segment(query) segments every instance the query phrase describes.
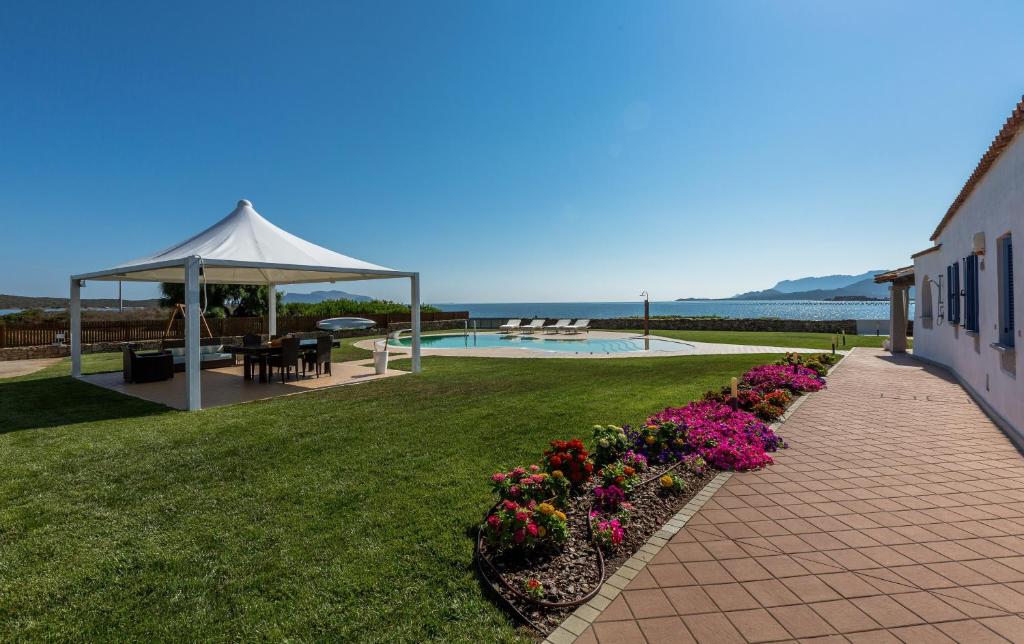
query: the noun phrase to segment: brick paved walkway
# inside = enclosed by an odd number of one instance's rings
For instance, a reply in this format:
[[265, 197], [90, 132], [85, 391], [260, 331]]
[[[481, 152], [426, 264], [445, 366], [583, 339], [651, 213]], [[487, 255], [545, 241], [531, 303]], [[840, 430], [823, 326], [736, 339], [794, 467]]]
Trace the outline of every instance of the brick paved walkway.
[[1024, 513], [1024, 459], [955, 382], [940, 371], [869, 349], [857, 349], [833, 371], [828, 391], [813, 395], [788, 419], [781, 432], [791, 445], [767, 471], [735, 474], [605, 610], [577, 642], [753, 642], [819, 638], [856, 642], [965, 642], [1024, 641]]

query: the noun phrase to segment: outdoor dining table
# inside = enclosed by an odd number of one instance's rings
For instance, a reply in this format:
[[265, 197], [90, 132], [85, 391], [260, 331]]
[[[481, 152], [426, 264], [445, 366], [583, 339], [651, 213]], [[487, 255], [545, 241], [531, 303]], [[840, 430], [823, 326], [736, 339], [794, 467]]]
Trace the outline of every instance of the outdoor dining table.
[[[254, 345], [236, 345], [225, 347], [225, 351], [238, 355], [250, 356], [252, 359], [246, 361], [243, 373], [244, 380], [253, 380], [252, 365], [255, 361], [258, 366], [258, 382], [263, 383], [268, 382], [267, 374], [269, 358], [281, 352], [280, 346], [274, 346], [268, 343]], [[300, 350], [315, 349], [317, 343], [316, 338], [308, 338], [299, 340]], [[340, 342], [334, 341], [334, 346], [338, 346]]]

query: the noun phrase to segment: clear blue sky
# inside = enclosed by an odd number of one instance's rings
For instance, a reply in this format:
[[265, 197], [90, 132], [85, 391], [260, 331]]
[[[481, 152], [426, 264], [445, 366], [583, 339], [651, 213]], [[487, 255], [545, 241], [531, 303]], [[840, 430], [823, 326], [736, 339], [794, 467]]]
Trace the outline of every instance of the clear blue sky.
[[[773, 285], [777, 279], [895, 267], [926, 246], [932, 230], [1024, 89], [1024, 4], [1009, 2], [840, 2], [605, 3], [583, 2], [195, 3], [12, 3], [4, 7], [0, 32], [0, 293], [66, 296], [69, 273], [99, 269], [169, 245], [219, 220], [243, 197], [281, 227], [340, 252], [391, 267], [422, 272], [427, 302], [631, 300], [644, 288], [656, 299], [724, 295]], [[353, 283], [354, 292], [406, 299], [406, 283]], [[95, 283], [86, 296], [110, 296], [117, 286]], [[131, 295], [150, 295], [152, 287], [134, 287]]]

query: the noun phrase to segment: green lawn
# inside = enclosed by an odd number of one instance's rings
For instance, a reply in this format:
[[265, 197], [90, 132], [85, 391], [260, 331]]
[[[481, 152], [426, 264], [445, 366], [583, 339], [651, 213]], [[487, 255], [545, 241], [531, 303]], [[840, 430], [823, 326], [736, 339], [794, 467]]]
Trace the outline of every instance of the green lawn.
[[[692, 331], [652, 330], [650, 333], [666, 337], [702, 342], [816, 349], [830, 350], [833, 334], [823, 333], [775, 332], [727, 331], [706, 331], [696, 330]], [[881, 347], [886, 336], [852, 335], [847, 334], [845, 349], [856, 347]], [[642, 329], [634, 329], [629, 332], [642, 332]], [[842, 340], [840, 335], [840, 349], [844, 348], [841, 344]]]
[[[470, 532], [490, 502], [488, 475], [497, 469], [536, 461], [549, 439], [588, 434], [593, 423], [634, 423], [666, 405], [679, 405], [774, 356], [734, 356], [602, 360], [425, 358], [423, 373], [274, 400], [192, 413], [176, 412], [69, 379], [67, 361], [37, 374], [0, 383], [0, 640], [46, 639], [207, 640], [511, 641], [524, 638], [485, 596], [472, 572]], [[86, 371], [110, 369], [108, 356], [84, 356]]]

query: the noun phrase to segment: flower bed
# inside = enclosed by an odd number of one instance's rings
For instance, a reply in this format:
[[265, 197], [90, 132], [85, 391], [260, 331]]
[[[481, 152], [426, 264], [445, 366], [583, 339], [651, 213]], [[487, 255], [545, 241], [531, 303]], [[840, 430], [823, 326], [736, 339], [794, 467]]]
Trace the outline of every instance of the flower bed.
[[766, 422], [777, 419], [796, 396], [826, 387], [816, 365], [832, 364], [831, 356], [802, 357], [791, 353], [780, 364], [756, 366], [743, 375], [735, 398], [729, 388], [682, 407], [662, 409], [637, 427], [594, 426], [589, 450], [581, 439], [554, 440], [543, 454], [543, 463], [496, 473], [490, 478], [498, 501], [483, 520], [478, 532], [476, 558], [480, 574], [519, 617], [543, 634], [552, 631], [575, 607], [594, 596], [606, 576], [638, 549], [721, 470], [755, 470], [773, 464], [771, 453], [787, 445]]

